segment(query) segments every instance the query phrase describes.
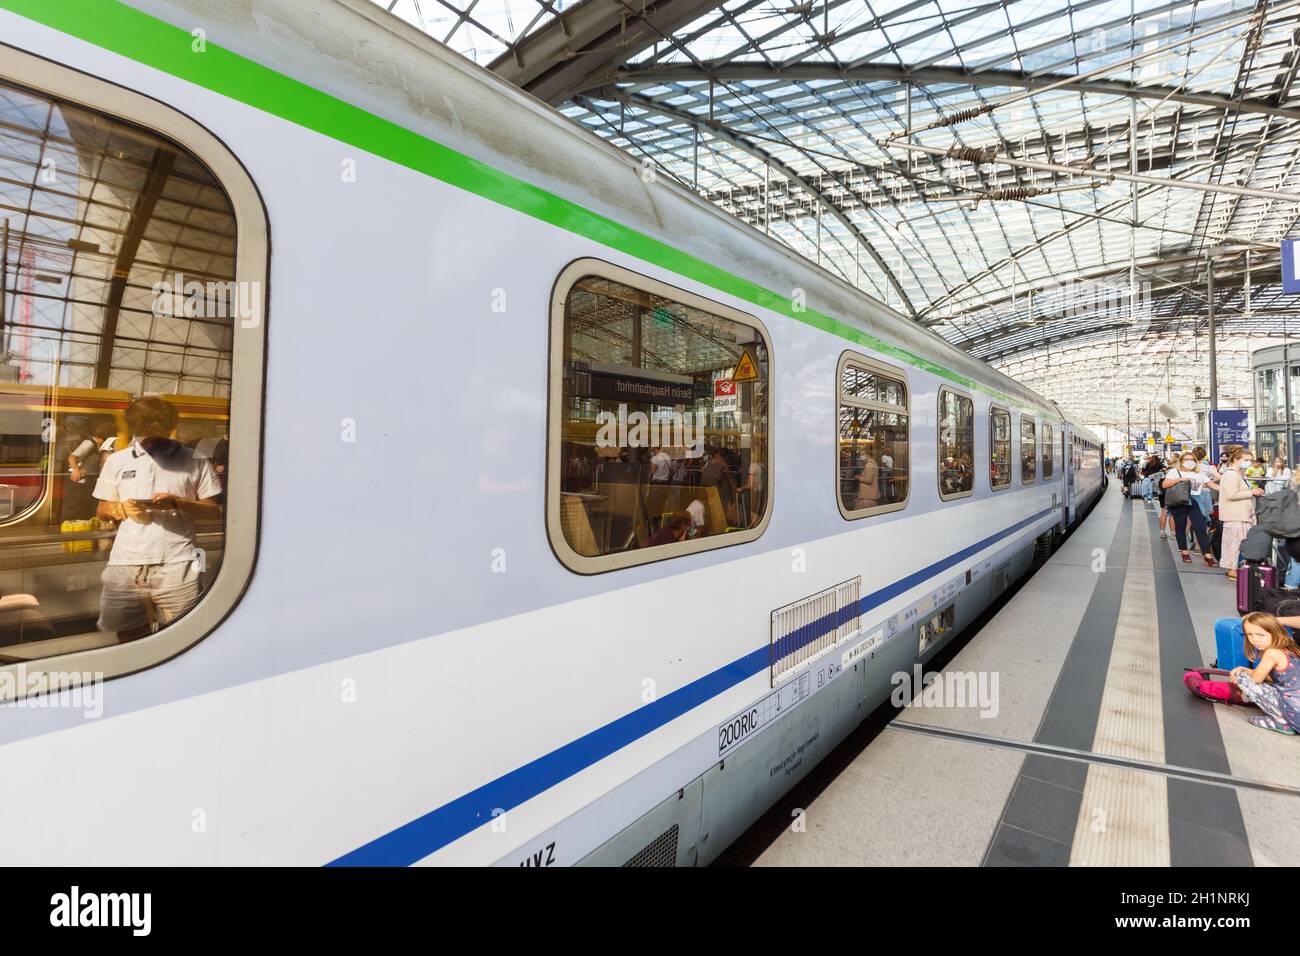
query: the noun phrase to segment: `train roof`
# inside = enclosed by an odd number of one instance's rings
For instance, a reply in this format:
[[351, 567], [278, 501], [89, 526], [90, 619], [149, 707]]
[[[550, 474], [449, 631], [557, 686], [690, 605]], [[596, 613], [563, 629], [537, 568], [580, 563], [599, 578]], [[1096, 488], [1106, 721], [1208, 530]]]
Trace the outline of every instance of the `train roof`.
[[253, 7], [244, 0], [128, 0], [133, 7], [187, 31], [203, 23], [208, 41], [512, 176], [666, 244], [716, 269], [722, 268], [783, 297], [803, 288], [809, 308], [911, 353], [914, 364], [937, 365], [983, 385], [1024, 406], [1062, 417], [1082, 433], [1087, 430], [1049, 401], [722, 210], [665, 176], [644, 183], [637, 160], [552, 109], [367, 0], [330, 0], [312, 5], [288, 0], [261, 0]]

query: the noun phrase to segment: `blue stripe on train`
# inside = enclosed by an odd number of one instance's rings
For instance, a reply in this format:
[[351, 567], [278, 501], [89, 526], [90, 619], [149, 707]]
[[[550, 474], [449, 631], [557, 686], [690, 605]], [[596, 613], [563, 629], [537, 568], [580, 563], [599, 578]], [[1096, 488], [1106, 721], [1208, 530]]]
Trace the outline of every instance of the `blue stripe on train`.
[[[387, 866], [412, 864], [491, 820], [494, 811], [507, 812], [769, 667], [771, 648], [765, 645], [731, 663], [510, 772], [332, 861], [329, 866]], [[859, 599], [857, 613], [864, 614], [1001, 540], [1048, 516], [1055, 510], [1049, 508]], [[825, 633], [835, 615], [829, 615], [800, 629], [798, 643], [790, 645], [785, 654]]]

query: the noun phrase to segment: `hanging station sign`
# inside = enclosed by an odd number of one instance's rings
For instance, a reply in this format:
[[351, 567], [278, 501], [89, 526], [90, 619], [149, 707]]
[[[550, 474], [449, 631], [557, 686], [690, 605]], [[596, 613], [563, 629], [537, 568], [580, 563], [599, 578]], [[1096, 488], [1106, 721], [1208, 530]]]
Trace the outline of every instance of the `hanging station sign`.
[[575, 394], [593, 398], [664, 405], [691, 404], [695, 401], [695, 385], [690, 381], [683, 382], [616, 371], [593, 368], [586, 372], [575, 375]]
[[1222, 449], [1230, 445], [1249, 445], [1250, 433], [1247, 410], [1215, 410], [1210, 412], [1210, 426], [1211, 438], [1210, 461], [1217, 464]]
[[714, 382], [714, 392], [712, 409], [714, 414], [728, 413], [735, 415], [738, 411], [738, 405], [737, 386], [735, 380], [720, 379]]

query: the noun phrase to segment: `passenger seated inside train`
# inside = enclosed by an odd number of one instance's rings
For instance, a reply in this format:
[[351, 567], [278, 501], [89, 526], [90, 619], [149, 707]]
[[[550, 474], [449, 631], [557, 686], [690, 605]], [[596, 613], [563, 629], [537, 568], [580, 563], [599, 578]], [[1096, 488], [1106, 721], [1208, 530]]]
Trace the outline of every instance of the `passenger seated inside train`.
[[688, 538], [702, 537], [707, 534], [706, 525], [706, 497], [702, 494], [696, 494], [687, 506], [686, 511], [691, 519], [692, 525], [687, 534]]
[[641, 547], [653, 547], [685, 540], [693, 524], [691, 516], [684, 512], [676, 512], [670, 516], [660, 529], [648, 537]]

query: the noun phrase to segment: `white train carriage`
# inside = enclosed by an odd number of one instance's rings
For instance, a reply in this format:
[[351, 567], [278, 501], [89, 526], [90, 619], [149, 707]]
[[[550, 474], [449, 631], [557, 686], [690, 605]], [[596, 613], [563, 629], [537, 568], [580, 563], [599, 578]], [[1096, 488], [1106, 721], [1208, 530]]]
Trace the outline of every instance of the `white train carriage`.
[[[363, 0], [320, 3], [133, 0], [125, 4], [0, 0], [0, 133], [11, 182], [25, 183], [32, 261], [74, 254], [63, 297], [11, 284], [9, 341], [21, 343], [24, 382], [228, 398], [229, 460], [220, 566], [189, 613], [135, 641], [67, 620], [38, 640], [24, 631], [0, 645], [0, 747], [24, 784], [5, 789], [10, 863], [706, 863], [890, 693], [892, 676], [926, 661], [1030, 566], [1033, 552], [1079, 520], [1104, 487], [1100, 442], [1065, 412], [702, 201]], [[0, 526], [0, 569], [32, 614], [76, 586], [93, 606], [109, 545], [77, 552], [78, 574], [44, 575], [58, 540]], [[195, 281], [194, 308], [157, 305]], [[37, 302], [73, 304], [46, 322]]]

